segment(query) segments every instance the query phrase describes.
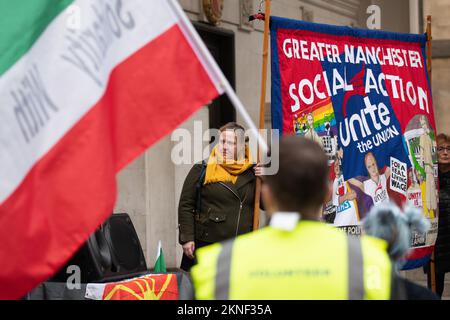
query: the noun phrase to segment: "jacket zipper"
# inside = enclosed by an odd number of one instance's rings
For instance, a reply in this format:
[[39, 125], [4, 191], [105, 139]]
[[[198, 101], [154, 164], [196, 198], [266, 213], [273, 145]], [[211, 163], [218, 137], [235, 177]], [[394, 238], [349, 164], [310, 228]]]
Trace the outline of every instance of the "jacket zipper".
[[235, 236], [237, 237], [238, 235], [238, 231], [240, 220], [242, 208], [243, 204], [241, 198], [230, 188], [225, 184], [222, 182], [218, 182], [222, 185], [229, 190], [238, 198], [240, 203], [238, 217], [237, 223]]

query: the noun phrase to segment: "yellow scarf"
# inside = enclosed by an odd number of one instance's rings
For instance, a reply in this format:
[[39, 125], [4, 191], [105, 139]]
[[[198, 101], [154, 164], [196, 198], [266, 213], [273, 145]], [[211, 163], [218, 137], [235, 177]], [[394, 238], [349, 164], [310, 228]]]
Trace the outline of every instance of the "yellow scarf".
[[211, 183], [220, 182], [231, 182], [235, 184], [238, 177], [241, 174], [251, 167], [253, 164], [251, 160], [251, 156], [248, 145], [245, 148], [245, 161], [229, 161], [225, 162], [222, 157], [222, 155], [217, 152], [218, 146], [216, 145], [213, 149], [208, 160], [207, 165], [204, 185]]

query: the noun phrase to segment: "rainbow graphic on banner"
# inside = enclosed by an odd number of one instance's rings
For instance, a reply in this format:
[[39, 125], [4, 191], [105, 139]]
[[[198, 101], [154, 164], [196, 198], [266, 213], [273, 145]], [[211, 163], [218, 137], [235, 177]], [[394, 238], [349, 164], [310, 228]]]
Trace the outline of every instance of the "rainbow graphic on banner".
[[[293, 115], [293, 128], [295, 133], [301, 135], [305, 130], [308, 126], [307, 118], [310, 113], [314, 120], [314, 130], [321, 136], [329, 134], [331, 129], [335, 135], [336, 133], [336, 120], [334, 114], [334, 110], [330, 99], [326, 99], [313, 106]], [[297, 127], [300, 128], [300, 132], [295, 130], [296, 122], [298, 123]]]

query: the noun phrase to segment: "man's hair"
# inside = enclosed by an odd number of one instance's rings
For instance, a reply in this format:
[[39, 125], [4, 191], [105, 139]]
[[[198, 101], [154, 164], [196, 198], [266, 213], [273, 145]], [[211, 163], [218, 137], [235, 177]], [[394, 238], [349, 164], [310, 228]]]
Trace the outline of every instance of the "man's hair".
[[437, 144], [444, 143], [450, 143], [450, 139], [449, 135], [442, 133], [438, 135], [436, 140]]
[[328, 176], [329, 172], [327, 158], [321, 146], [312, 140], [297, 136], [288, 136], [280, 138], [279, 153], [279, 171], [274, 175], [265, 176], [264, 180], [268, 185], [281, 211], [296, 211], [302, 214], [310, 210], [314, 210], [318, 209], [325, 199], [328, 192]]

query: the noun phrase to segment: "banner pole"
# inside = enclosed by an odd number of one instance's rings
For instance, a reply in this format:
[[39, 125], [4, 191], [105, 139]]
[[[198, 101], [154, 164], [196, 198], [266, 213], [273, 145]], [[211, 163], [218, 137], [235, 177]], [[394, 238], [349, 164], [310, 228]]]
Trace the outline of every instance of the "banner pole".
[[[430, 88], [432, 85], [432, 57], [431, 42], [432, 38], [431, 27], [431, 15], [427, 15], [427, 25], [426, 29], [427, 39], [427, 48], [426, 46], [427, 54], [427, 67], [428, 75], [430, 83]], [[435, 262], [435, 255], [434, 250], [433, 250], [430, 261], [430, 268], [429, 273], [430, 271], [431, 285], [431, 289], [435, 294], [436, 292], [436, 285]]]
[[[265, 125], [265, 106], [266, 90], [267, 74], [268, 52], [269, 29], [270, 27], [270, 0], [265, 0], [265, 12], [263, 46], [262, 59], [263, 57], [262, 66], [261, 89], [259, 119], [259, 129], [264, 129]], [[256, 179], [255, 198], [254, 209], [253, 230], [259, 229], [260, 206], [261, 186], [261, 178]], [[258, 163], [260, 163], [262, 157], [261, 152], [260, 146], [258, 143]]]

